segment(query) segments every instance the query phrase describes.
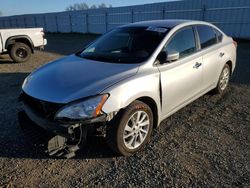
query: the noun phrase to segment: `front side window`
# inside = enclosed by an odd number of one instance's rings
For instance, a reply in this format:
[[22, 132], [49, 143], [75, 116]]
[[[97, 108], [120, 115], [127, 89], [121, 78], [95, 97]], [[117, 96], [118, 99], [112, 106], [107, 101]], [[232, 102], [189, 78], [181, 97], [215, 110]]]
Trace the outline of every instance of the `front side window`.
[[201, 26], [197, 26], [197, 29], [200, 40], [201, 49], [202, 49], [212, 46], [212, 45], [217, 43], [217, 39], [216, 34], [214, 30], [214, 29], [209, 26], [203, 25], [199, 25]]
[[114, 63], [130, 63], [128, 64], [136, 63], [140, 63], [148, 59], [155, 50], [166, 35], [168, 31], [168, 28], [146, 27], [126, 27], [122, 28], [115, 29], [104, 35], [98, 39], [92, 44], [80, 53], [79, 56], [88, 59], [99, 61]]
[[186, 56], [190, 55], [196, 51], [195, 37], [194, 34], [192, 27], [188, 27], [188, 28], [183, 29], [175, 34], [168, 44], [166, 45], [165, 49], [167, 52], [168, 53], [178, 52], [180, 54], [180, 58], [186, 57]]

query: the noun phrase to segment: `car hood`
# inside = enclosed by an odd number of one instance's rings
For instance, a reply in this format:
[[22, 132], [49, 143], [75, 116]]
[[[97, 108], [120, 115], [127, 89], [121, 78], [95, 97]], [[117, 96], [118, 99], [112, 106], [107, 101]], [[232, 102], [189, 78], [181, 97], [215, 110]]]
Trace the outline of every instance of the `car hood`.
[[82, 98], [99, 94], [105, 89], [114, 84], [122, 80], [132, 76], [136, 74], [138, 70], [139, 64], [126, 64], [108, 63], [95, 61], [81, 58], [75, 55], [71, 55], [55, 61], [44, 66], [38, 69], [28, 76], [25, 80], [22, 88], [25, 93], [35, 98], [45, 101], [56, 103], [66, 103]]

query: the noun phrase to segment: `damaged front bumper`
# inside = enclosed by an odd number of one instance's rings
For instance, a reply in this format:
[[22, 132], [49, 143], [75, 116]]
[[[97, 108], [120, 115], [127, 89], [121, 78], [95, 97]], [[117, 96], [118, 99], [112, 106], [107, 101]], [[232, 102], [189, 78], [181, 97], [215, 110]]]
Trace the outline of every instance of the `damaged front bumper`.
[[[74, 157], [77, 150], [79, 150], [82, 144], [86, 139], [88, 130], [95, 125], [105, 125], [106, 120], [106, 116], [107, 115], [103, 114], [95, 118], [72, 123], [65, 123], [57, 121], [50, 121], [45, 118], [40, 116], [30, 108], [27, 104], [23, 103], [23, 112], [18, 114], [21, 115], [27, 116], [33, 123], [49, 132], [54, 133], [54, 137], [48, 141], [47, 153], [51, 156], [59, 156], [69, 158]], [[19, 117], [19, 123], [21, 124], [23, 123], [22, 119], [24, 119], [23, 117]]]

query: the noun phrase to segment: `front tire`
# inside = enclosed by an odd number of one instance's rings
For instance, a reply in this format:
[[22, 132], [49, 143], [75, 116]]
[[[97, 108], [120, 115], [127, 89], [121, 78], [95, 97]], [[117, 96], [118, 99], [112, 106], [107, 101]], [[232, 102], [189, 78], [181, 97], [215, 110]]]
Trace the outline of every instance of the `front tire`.
[[140, 101], [136, 101], [131, 103], [127, 108], [119, 112], [110, 123], [107, 128], [107, 140], [110, 147], [116, 152], [124, 156], [128, 156], [132, 155], [138, 151], [142, 148], [149, 142], [153, 127], [153, 113], [148, 105]]
[[27, 44], [21, 43], [15, 43], [11, 48], [9, 54], [13, 61], [18, 63], [22, 63], [28, 61], [30, 59], [31, 55], [31, 49]]
[[224, 92], [227, 88], [229, 83], [230, 75], [230, 68], [228, 64], [226, 64], [223, 68], [219, 78], [219, 80], [215, 89], [214, 90], [215, 93], [218, 94], [223, 94]]

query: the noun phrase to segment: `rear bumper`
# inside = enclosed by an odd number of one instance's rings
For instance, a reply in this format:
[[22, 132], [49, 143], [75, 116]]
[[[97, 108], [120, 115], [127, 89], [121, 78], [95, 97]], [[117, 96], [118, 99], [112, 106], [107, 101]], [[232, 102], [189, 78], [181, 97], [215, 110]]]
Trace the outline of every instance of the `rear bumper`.
[[43, 44], [39, 46], [36, 46], [35, 48], [40, 50], [44, 50], [44, 48], [47, 44], [47, 39], [43, 39]]

